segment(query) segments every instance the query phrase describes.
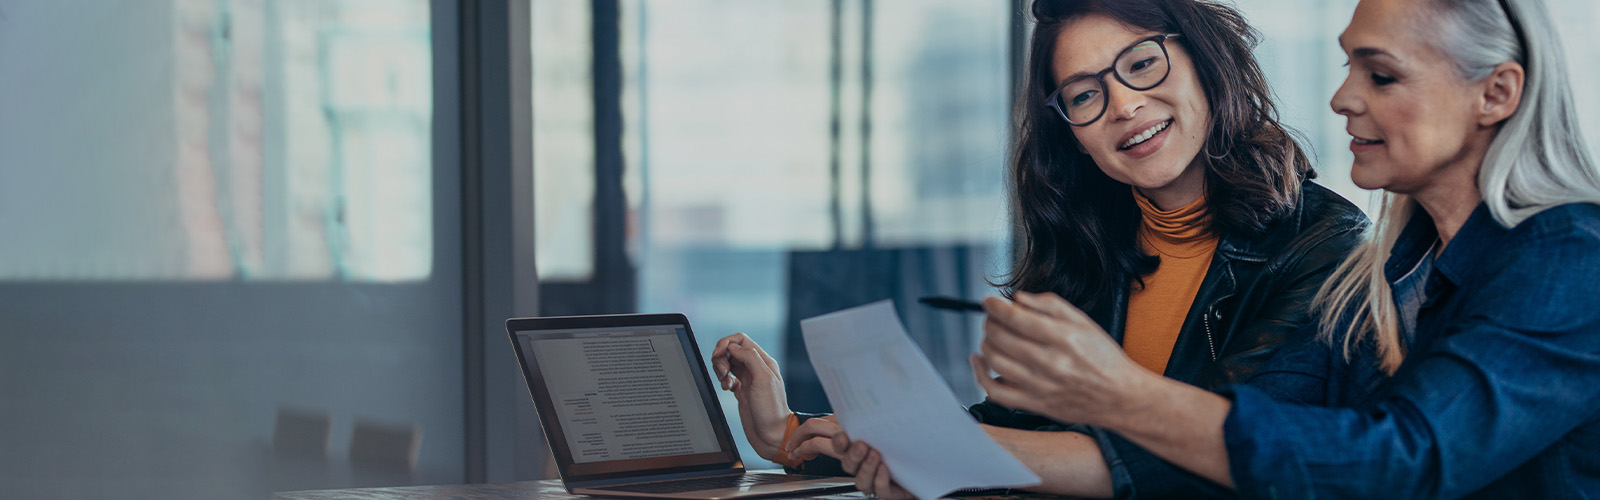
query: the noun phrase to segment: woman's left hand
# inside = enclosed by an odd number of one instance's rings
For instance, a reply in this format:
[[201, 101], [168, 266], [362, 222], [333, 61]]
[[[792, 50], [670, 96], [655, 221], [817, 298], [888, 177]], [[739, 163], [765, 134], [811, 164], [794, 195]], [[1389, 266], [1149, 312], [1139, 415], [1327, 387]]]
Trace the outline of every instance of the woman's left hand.
[[[1083, 312], [1053, 293], [1039, 294], [1016, 292], [1013, 303], [994, 297], [985, 298], [985, 337], [980, 346], [981, 355], [975, 354], [971, 358], [977, 381], [987, 392], [990, 399], [1002, 405], [1047, 416], [1059, 421], [1100, 425], [1136, 410], [1141, 384], [1162, 378], [1134, 363], [1111, 337]], [[989, 377], [991, 368], [1000, 377]]]
[[869, 496], [887, 500], [911, 500], [914, 496], [892, 480], [887, 465], [884, 464], [880, 453], [863, 442], [852, 442], [845, 433], [839, 432], [833, 436], [833, 445], [839, 456], [843, 470], [854, 476], [857, 489]]

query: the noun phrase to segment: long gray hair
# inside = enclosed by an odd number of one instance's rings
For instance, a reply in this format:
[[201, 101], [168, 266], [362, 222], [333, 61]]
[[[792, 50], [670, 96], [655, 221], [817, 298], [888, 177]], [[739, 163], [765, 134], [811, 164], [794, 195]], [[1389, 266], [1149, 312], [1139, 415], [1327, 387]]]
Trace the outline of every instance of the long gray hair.
[[[1580, 133], [1562, 49], [1554, 26], [1541, 0], [1422, 0], [1436, 15], [1420, 21], [1423, 32], [1432, 32], [1437, 47], [1453, 61], [1459, 77], [1470, 82], [1488, 77], [1500, 63], [1515, 61], [1524, 67], [1525, 79], [1520, 105], [1493, 136], [1477, 178], [1480, 194], [1497, 223], [1509, 228], [1547, 208], [1570, 203], [1600, 203], [1600, 175]], [[1316, 303], [1320, 310], [1323, 338], [1337, 339], [1340, 320], [1346, 310], [1354, 312], [1343, 333], [1343, 349], [1346, 357], [1370, 335], [1374, 340], [1382, 367], [1391, 374], [1405, 357], [1399, 334], [1398, 316], [1383, 269], [1402, 228], [1419, 207], [1409, 196], [1385, 192], [1380, 212], [1364, 243], [1343, 262], [1318, 292]]]

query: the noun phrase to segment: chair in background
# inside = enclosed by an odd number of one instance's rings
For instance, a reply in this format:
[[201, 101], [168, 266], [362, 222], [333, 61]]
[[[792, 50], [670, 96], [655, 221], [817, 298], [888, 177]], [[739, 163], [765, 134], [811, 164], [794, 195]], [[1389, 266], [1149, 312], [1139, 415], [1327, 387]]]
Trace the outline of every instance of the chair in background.
[[280, 457], [302, 459], [327, 460], [332, 424], [332, 418], [328, 413], [314, 410], [296, 408], [280, 407], [277, 412], [272, 441], [274, 453]]
[[272, 483], [271, 488], [278, 491], [333, 487], [338, 484], [329, 457], [330, 438], [332, 427], [332, 416], [324, 411], [280, 406], [277, 410], [271, 444]]
[[414, 474], [422, 440], [422, 432], [419, 426], [411, 423], [388, 423], [368, 419], [356, 418], [351, 437], [349, 455], [352, 472], [359, 482], [393, 485], [414, 483]]

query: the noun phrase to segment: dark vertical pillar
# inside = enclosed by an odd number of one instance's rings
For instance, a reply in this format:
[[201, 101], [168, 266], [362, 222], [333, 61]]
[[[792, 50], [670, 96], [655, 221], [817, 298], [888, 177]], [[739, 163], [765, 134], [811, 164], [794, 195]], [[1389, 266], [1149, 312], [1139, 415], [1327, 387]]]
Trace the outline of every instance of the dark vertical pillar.
[[[1009, 64], [1010, 102], [1014, 103], [1022, 96], [1028, 46], [1027, 42], [1030, 31], [1030, 13], [1033, 0], [1012, 0], [1008, 50]], [[1009, 122], [1014, 123], [1016, 109], [1013, 105]]]
[[621, 107], [623, 72], [620, 51], [620, 9], [618, 0], [592, 0], [593, 72], [594, 98], [595, 196], [594, 221], [596, 260], [592, 300], [604, 312], [633, 312], [637, 301], [636, 271], [626, 252], [627, 206], [623, 185], [625, 162], [623, 154], [623, 132], [624, 120]]
[[[1008, 52], [1009, 60], [1010, 101], [1011, 105], [1007, 123], [1015, 124], [1019, 107], [1026, 104], [1019, 101], [1025, 95], [1027, 54], [1029, 48], [1028, 39], [1031, 34], [1031, 11], [1033, 0], [1013, 0], [1012, 5]], [[1007, 224], [1011, 231], [1009, 253], [1005, 258], [1010, 260], [1021, 252], [1021, 241], [1015, 233], [1016, 224]], [[1015, 140], [1014, 131], [1008, 131], [1008, 145], [1013, 144]], [[1009, 165], [1014, 153], [1007, 148], [1006, 158]], [[1008, 178], [1006, 185], [1011, 186]]]
[[461, 161], [462, 239], [462, 261], [464, 404], [464, 447], [466, 482], [485, 482], [484, 375], [481, 369], [484, 350], [483, 338], [484, 322], [482, 314], [484, 303], [483, 268], [483, 206], [478, 202], [482, 197], [482, 92], [482, 50], [479, 14], [483, 2], [461, 2], [457, 4], [458, 61]]

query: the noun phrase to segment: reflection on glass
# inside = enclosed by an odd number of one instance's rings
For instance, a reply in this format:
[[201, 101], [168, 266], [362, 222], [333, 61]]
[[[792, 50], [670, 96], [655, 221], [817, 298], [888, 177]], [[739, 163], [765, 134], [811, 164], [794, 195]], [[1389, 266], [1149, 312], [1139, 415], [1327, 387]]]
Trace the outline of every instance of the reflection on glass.
[[0, 115], [0, 165], [0, 232], [9, 238], [0, 248], [0, 278], [18, 280], [268, 280], [301, 279], [391, 282], [427, 279], [432, 269], [432, 74], [428, 3], [423, 0], [166, 0], [84, 10], [52, 1], [7, 2], [7, 18], [21, 20], [71, 19], [63, 22], [7, 22], [0, 32], [0, 79], [9, 87], [0, 96], [7, 112]]

